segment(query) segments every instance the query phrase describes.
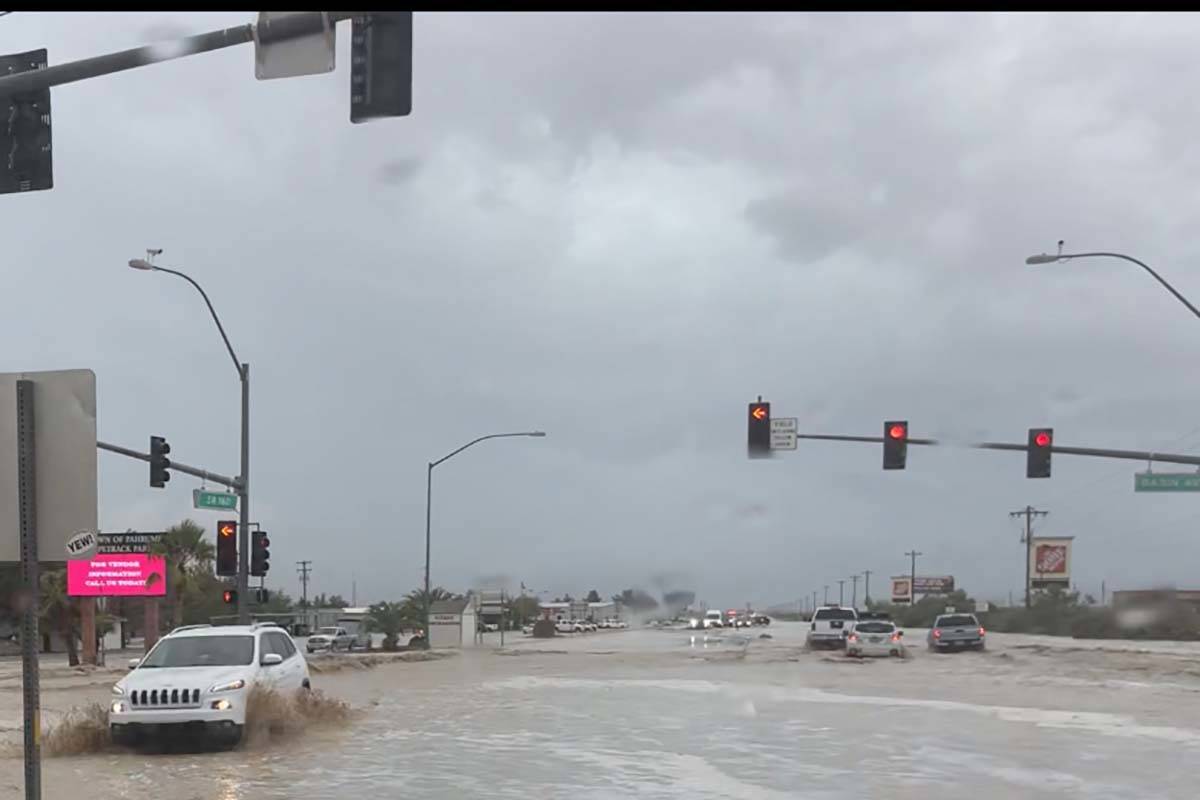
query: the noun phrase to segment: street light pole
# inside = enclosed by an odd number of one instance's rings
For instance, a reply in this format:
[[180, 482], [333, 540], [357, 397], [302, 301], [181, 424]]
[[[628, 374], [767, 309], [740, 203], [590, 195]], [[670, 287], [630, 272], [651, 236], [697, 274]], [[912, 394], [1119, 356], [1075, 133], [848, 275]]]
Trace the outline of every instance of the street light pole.
[[250, 619], [249, 596], [249, 458], [249, 364], [239, 361], [214, 307], [205, 291], [194, 279], [182, 272], [153, 264], [149, 259], [162, 250], [149, 250], [147, 259], [133, 259], [128, 262], [132, 269], [161, 272], [176, 276], [190, 283], [201, 295], [217, 327], [238, 374], [241, 387], [240, 473], [235, 480], [239, 503], [238, 569], [237, 582], [238, 612], [239, 624], [248, 624]]
[[430, 567], [431, 555], [431, 522], [432, 476], [435, 467], [474, 445], [489, 439], [519, 437], [545, 437], [545, 432], [541, 431], [490, 434], [477, 438], [452, 451], [441, 458], [427, 463], [427, 487], [424, 584], [424, 640], [426, 649], [430, 646], [430, 619], [431, 597]]
[[1094, 258], [1113, 258], [1123, 260], [1139, 266], [1153, 277], [1198, 318], [1200, 318], [1200, 311], [1168, 282], [1147, 264], [1133, 257], [1124, 254], [1111, 252], [1090, 252], [1085, 253], [1049, 255], [1045, 253], [1031, 256], [1026, 259], [1026, 265], [1040, 265], [1075, 259]]

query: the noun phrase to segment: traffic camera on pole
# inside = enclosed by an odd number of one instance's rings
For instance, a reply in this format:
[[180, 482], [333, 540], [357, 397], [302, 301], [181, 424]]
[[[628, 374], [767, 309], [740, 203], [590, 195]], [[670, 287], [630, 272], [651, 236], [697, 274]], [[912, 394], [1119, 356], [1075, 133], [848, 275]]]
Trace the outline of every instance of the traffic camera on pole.
[[1051, 474], [1051, 461], [1053, 438], [1053, 428], [1029, 429], [1027, 449], [1027, 478], [1049, 478]]
[[884, 425], [883, 448], [883, 469], [888, 470], [904, 469], [906, 465], [908, 438], [908, 421], [886, 421]]
[[150, 436], [150, 458], [149, 462], [150, 478], [150, 486], [154, 488], [163, 488], [170, 479], [169, 467], [171, 463], [167, 456], [171, 451], [170, 446], [164, 438], [159, 436]]
[[221, 576], [235, 576], [238, 572], [237, 541], [237, 522], [232, 520], [217, 522], [217, 542], [216, 575]]
[[759, 458], [771, 456], [771, 426], [770, 403], [761, 401], [761, 396], [758, 401], [750, 403], [748, 409], [748, 455], [752, 458]]
[[258, 577], [265, 576], [269, 570], [269, 559], [270, 555], [269, 548], [270, 543], [267, 532], [261, 530], [251, 531], [251, 552], [250, 575]]

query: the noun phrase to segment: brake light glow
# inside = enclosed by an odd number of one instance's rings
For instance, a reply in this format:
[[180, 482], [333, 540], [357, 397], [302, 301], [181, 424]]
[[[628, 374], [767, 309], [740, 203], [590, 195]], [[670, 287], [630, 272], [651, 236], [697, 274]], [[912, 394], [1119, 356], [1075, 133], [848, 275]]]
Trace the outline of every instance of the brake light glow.
[[848, 635], [848, 641], [854, 642], [858, 641], [858, 637], [857, 634], [852, 633]]
[[898, 633], [894, 633], [891, 637], [891, 641], [895, 642], [899, 642], [900, 641], [900, 637]]
[[986, 632], [982, 625], [979, 629], [979, 634], [981, 637], [985, 635]]
[[937, 639], [941, 638], [942, 632], [940, 629], [935, 628], [932, 633], [934, 638]]

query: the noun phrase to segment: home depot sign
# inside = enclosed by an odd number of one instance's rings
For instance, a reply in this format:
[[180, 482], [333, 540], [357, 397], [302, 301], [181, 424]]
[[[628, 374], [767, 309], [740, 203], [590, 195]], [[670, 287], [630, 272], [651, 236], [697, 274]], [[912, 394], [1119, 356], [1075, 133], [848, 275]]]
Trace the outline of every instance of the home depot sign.
[[1029, 555], [1029, 573], [1032, 588], [1047, 588], [1053, 586], [1068, 586], [1070, 581], [1071, 548], [1074, 537], [1032, 537]]

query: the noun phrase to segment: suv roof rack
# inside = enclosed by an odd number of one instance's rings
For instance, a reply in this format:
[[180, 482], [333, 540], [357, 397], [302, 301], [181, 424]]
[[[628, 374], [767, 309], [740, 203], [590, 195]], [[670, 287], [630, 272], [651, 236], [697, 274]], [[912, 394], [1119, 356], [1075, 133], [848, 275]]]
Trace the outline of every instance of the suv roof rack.
[[167, 635], [169, 636], [179, 632], [198, 629], [209, 628], [213, 626], [208, 623], [203, 623], [201, 624], [194, 624], [181, 626], [173, 629]]
[[257, 629], [263, 627], [281, 627], [278, 622], [271, 620], [267, 620], [265, 621], [256, 621], [251, 624], [251, 629]]

